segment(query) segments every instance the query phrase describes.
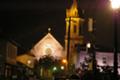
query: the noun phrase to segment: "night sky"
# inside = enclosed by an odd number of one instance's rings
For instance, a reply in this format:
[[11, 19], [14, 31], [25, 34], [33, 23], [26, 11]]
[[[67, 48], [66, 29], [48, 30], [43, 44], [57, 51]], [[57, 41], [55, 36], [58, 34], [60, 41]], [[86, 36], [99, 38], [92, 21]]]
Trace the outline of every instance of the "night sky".
[[[65, 26], [65, 20], [66, 8], [69, 8], [72, 2], [72, 0], [19, 0], [15, 1], [3, 0], [4, 1], [0, 1], [0, 32], [1, 36], [3, 36], [8, 39], [11, 40], [15, 41], [19, 46], [20, 47], [26, 50], [28, 50], [32, 48], [37, 42], [38, 41], [47, 34], [48, 30], [46, 30], [50, 27], [52, 28], [51, 32], [56, 39], [64, 46]], [[93, 17], [94, 21], [95, 33], [95, 40], [96, 40], [95, 44], [100, 46], [104, 48], [113, 50], [113, 40], [114, 42], [113, 35], [113, 25], [112, 10], [110, 7], [109, 0], [78, 0], [78, 5], [79, 15], [85, 19], [85, 23], [87, 23], [87, 19], [90, 17]], [[84, 35], [87, 39], [88, 34], [87, 29], [87, 25], [85, 25], [84, 28]], [[119, 46], [120, 44], [120, 37], [119, 33], [120, 27], [118, 27], [118, 36]], [[118, 15], [118, 26], [120, 26], [120, 15]], [[84, 13], [81, 12], [84, 10]]]

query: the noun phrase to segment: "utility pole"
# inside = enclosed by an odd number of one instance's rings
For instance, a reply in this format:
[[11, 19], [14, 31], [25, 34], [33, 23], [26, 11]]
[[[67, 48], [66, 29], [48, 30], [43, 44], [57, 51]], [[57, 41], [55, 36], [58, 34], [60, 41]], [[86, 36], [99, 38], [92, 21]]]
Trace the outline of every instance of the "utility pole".
[[117, 17], [118, 13], [117, 15], [118, 11], [115, 11], [113, 16], [114, 18], [114, 75], [116, 80], [118, 80], [118, 40], [117, 35], [118, 37], [117, 28], [117, 19], [118, 15]]
[[70, 63], [69, 60], [70, 62], [69, 56], [70, 58], [70, 32], [71, 20], [71, 16], [69, 19], [68, 31], [67, 40], [68, 41], [67, 48], [67, 63], [68, 61], [67, 66], [67, 67], [68, 72], [70, 67]]
[[91, 41], [90, 39], [91, 45], [91, 49], [92, 53], [91, 51], [92, 55], [92, 61], [93, 75], [93, 80], [97, 79], [96, 78], [95, 76], [96, 74], [96, 64], [97, 66], [96, 62], [96, 58], [95, 45], [95, 35], [94, 30], [95, 32], [94, 28], [93, 24], [94, 24], [93, 18], [89, 18], [88, 21], [88, 31], [90, 34]]

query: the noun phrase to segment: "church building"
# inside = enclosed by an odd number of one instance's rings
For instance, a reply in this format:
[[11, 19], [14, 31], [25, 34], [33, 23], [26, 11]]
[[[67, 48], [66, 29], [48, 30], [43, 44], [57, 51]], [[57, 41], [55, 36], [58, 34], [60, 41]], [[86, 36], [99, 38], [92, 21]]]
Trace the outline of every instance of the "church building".
[[[39, 41], [38, 41], [28, 53], [21, 55], [16, 58], [18, 62], [19, 62], [31, 68], [34, 68], [34, 63], [36, 60], [39, 61], [39, 59], [45, 57], [46, 56], [50, 56], [51, 58], [51, 55], [54, 59], [61, 60], [66, 58], [66, 54], [64, 53], [64, 49], [60, 43], [56, 40], [50, 32], [49, 30], [49, 32]], [[29, 61], [32, 62], [30, 66]], [[50, 31], [50, 27], [49, 29]]]
[[66, 23], [66, 27], [65, 42], [65, 51], [67, 55], [67, 59], [68, 59], [70, 65], [76, 66], [77, 61], [77, 57], [79, 56], [77, 52], [76, 47], [77, 45], [81, 45], [85, 42], [83, 40], [84, 38], [81, 33], [81, 26], [83, 23], [84, 19], [83, 19], [79, 17], [78, 8], [77, 1], [75, 0], [73, 0], [73, 2], [70, 8], [68, 9], [66, 9], [66, 18], [65, 19]]
[[[68, 9], [66, 9], [66, 15], [65, 22], [66, 20], [65, 40], [65, 46], [63, 47], [53, 36], [50, 32], [50, 28], [49, 27], [49, 32], [39, 41], [36, 43], [30, 51], [29, 54], [22, 55], [17, 57], [17, 61], [22, 63], [28, 66], [29, 67], [34, 67], [34, 64], [32, 63], [32, 65], [28, 64], [29, 62], [30, 64], [30, 60], [32, 60], [31, 62], [35, 62], [33, 61], [35, 60], [39, 61], [39, 59], [47, 55], [51, 56], [56, 59], [60, 60], [64, 59], [68, 59], [69, 64], [75, 66], [78, 62], [77, 58], [78, 60], [79, 55], [76, 49], [76, 45], [81, 45], [85, 42], [83, 40], [84, 38], [81, 33], [81, 25], [82, 25], [84, 21], [85, 20], [79, 17], [78, 8], [77, 1], [75, 0], [73, 0], [73, 2], [70, 8]], [[68, 47], [69, 49], [69, 56], [68, 53]], [[32, 54], [34, 56], [29, 56]], [[20, 59], [23, 58], [24, 58], [24, 60]], [[69, 43], [69, 48], [68, 46]]]

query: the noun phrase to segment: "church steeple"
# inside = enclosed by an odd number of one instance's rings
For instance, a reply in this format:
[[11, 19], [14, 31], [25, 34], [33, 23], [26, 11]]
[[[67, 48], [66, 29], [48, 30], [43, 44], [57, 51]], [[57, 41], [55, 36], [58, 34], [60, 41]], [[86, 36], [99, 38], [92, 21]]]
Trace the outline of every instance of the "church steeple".
[[78, 7], [77, 2], [76, 0], [73, 0], [73, 3], [69, 9], [66, 9], [66, 36], [68, 33], [68, 28], [70, 25], [70, 31], [71, 37], [75, 37], [80, 35], [81, 30], [80, 29], [81, 26], [80, 26], [83, 19], [80, 18], [78, 13], [78, 9], [77, 5]]
[[73, 0], [73, 2], [72, 6], [77, 7], [78, 5], [77, 6], [77, 1], [75, 0]]
[[[66, 24], [66, 28], [65, 43], [65, 50], [67, 54], [68, 45], [67, 47], [68, 43], [70, 45], [69, 54], [70, 64], [75, 64], [76, 62], [77, 53], [76, 50], [76, 45], [78, 44], [82, 44], [83, 42], [83, 36], [81, 34], [81, 24], [83, 23], [83, 19], [79, 17], [78, 11], [78, 7], [77, 0], [73, 0], [73, 3], [69, 9], [66, 9], [66, 20], [65, 18]], [[69, 32], [70, 35], [68, 35]], [[69, 39], [67, 38], [70, 37]]]
[[78, 17], [79, 15], [78, 16], [78, 11], [77, 7], [78, 9], [77, 1], [75, 0], [73, 0], [73, 4], [71, 5], [70, 9], [67, 9], [66, 14], [67, 17]]

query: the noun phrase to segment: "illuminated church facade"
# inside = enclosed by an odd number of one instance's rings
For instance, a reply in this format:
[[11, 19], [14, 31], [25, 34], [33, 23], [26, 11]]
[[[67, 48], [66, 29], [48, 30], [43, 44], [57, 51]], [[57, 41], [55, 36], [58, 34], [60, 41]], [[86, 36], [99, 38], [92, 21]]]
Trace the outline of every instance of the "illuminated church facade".
[[31, 52], [36, 58], [38, 60], [42, 57], [47, 56], [47, 55], [51, 56], [56, 59], [61, 59], [65, 58], [64, 49], [60, 43], [53, 37], [51, 33], [49, 33], [39, 41], [31, 50]]

